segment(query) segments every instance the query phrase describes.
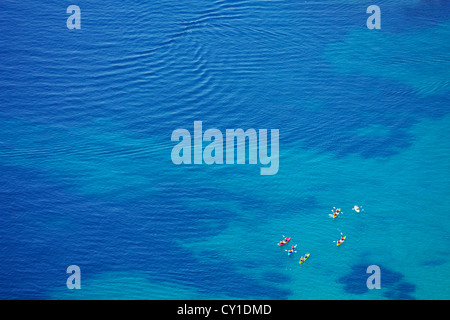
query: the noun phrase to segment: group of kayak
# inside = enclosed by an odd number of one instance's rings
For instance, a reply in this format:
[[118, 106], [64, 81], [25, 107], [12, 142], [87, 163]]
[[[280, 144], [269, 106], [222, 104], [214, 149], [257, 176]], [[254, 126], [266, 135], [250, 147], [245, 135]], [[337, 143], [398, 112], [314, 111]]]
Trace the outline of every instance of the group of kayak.
[[[288, 243], [291, 239], [291, 237], [285, 237], [283, 241], [282, 239], [278, 244], [280, 247]], [[289, 256], [297, 252], [296, 250], [297, 244], [291, 246], [291, 249], [287, 250]], [[305, 255], [300, 258], [299, 264], [301, 264], [307, 260], [311, 254], [307, 253]]]
[[[342, 212], [341, 208], [339, 208], [333, 207], [332, 212], [333, 213], [329, 215], [333, 218], [333, 220], [339, 216]], [[280, 247], [285, 245], [291, 241], [291, 237], [286, 237], [278, 243], [279, 248]], [[343, 244], [346, 239], [346, 235], [345, 237], [341, 232], [341, 238], [338, 240], [332, 242], [336, 242], [336, 246], [339, 246]], [[290, 249], [284, 251], [287, 251], [289, 256], [296, 252], [297, 244], [293, 245], [292, 245]], [[300, 258], [299, 263], [300, 264], [304, 263], [309, 257], [311, 253], [306, 253], [305, 255]], [[360, 206], [355, 205], [352, 209], [353, 210], [357, 213], [363, 211], [362, 207]]]

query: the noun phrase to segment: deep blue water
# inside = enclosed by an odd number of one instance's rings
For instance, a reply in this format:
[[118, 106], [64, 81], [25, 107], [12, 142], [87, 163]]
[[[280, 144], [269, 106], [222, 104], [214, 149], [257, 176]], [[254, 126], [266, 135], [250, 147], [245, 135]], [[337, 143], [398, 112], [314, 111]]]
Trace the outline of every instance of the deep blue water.
[[[449, 227], [450, 171], [450, 2], [442, 0], [364, 1], [355, 0], [287, 1], [97, 1], [0, 1], [0, 299], [448, 299], [450, 295]], [[193, 132], [194, 121], [202, 121], [204, 129], [264, 128], [280, 130], [280, 163], [277, 175], [261, 177], [258, 165], [173, 165], [171, 133], [179, 127]], [[365, 269], [372, 263], [381, 267], [381, 290], [367, 290]], [[366, 29], [366, 8], [371, 4], [381, 6], [381, 30]], [[68, 30], [66, 7], [72, 3], [81, 7], [81, 30]], [[78, 264], [82, 274], [81, 290], [68, 290], [66, 267]], [[300, 251], [289, 258], [276, 244], [283, 235], [290, 235]], [[342, 207], [344, 214], [334, 221], [327, 216], [333, 206]], [[343, 231], [348, 238], [338, 249], [334, 243]], [[297, 259], [308, 251], [312, 257], [300, 267]], [[357, 215], [350, 209], [358, 203], [365, 211]]]

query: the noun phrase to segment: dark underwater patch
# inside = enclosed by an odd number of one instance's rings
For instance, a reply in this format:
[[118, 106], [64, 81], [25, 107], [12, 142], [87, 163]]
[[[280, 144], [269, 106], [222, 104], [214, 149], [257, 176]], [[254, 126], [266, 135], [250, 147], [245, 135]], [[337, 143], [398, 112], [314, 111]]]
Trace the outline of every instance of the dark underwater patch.
[[[74, 194], [62, 184], [43, 177], [40, 172], [15, 166], [0, 165], [0, 204], [2, 211], [0, 218], [2, 244], [0, 248], [0, 258], [5, 264], [0, 270], [0, 299], [46, 299], [48, 292], [57, 288], [65, 288], [67, 277], [66, 268], [74, 263], [80, 267], [84, 281], [106, 272], [132, 272], [149, 274], [149, 281], [182, 283], [196, 291], [212, 297], [221, 294], [241, 299], [251, 296], [256, 299], [287, 299], [290, 291], [277, 288], [276, 283], [251, 279], [236, 270], [237, 265], [218, 255], [213, 259], [202, 260], [176, 242], [201, 237], [206, 239], [222, 230], [225, 223], [237, 213], [222, 211], [224, 215], [213, 215], [215, 220], [211, 229], [207, 230], [199, 220], [203, 215], [210, 216], [206, 211], [186, 208], [181, 200], [164, 190], [156, 197], [146, 200], [137, 200], [132, 203], [118, 199], [104, 200]], [[181, 194], [183, 190], [171, 189], [177, 196], [177, 190]]]
[[[412, 294], [414, 293], [416, 288], [414, 284], [407, 282], [403, 280], [404, 276], [402, 273], [380, 266], [381, 276], [381, 293], [387, 298], [393, 300], [414, 300], [415, 298]], [[344, 289], [347, 293], [361, 295], [366, 293], [370, 290], [367, 287], [366, 282], [370, 274], [366, 273], [367, 267], [371, 264], [361, 264], [353, 265], [350, 272], [346, 275], [338, 279], [337, 282], [343, 285]]]
[[388, 290], [382, 294], [384, 295], [384, 296], [392, 300], [415, 300], [415, 297], [411, 294], [415, 292], [415, 285], [410, 283], [404, 282], [400, 282], [392, 289]]
[[367, 293], [368, 289], [366, 285], [366, 282], [368, 275], [366, 272], [368, 265], [355, 265], [351, 267], [351, 272], [344, 276], [338, 279], [337, 283], [343, 284], [345, 291], [350, 294], [362, 294]]

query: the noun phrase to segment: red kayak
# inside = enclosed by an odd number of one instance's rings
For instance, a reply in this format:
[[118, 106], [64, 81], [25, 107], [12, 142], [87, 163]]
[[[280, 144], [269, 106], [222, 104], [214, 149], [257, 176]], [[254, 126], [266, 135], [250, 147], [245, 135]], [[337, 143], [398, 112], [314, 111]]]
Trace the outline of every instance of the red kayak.
[[291, 239], [291, 237], [287, 238], [287, 240], [283, 240], [282, 242], [278, 243], [278, 247], [279, 245], [280, 247], [288, 243]]

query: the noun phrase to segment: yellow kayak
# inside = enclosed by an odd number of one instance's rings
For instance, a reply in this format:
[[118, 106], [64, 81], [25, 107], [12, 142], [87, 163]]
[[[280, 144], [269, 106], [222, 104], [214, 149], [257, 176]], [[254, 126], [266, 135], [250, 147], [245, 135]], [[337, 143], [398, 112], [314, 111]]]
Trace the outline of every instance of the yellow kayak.
[[346, 237], [345, 235], [343, 238], [343, 240], [341, 240], [337, 241], [337, 246], [339, 246], [345, 241]]
[[299, 264], [301, 264], [307, 260], [309, 258], [310, 254], [308, 252], [305, 256], [300, 259]]
[[330, 217], [331, 215], [333, 219], [333, 220], [339, 216], [340, 213], [341, 215], [341, 209], [339, 208], [338, 210], [337, 208], [335, 212], [334, 210], [332, 215], [330, 213]]

